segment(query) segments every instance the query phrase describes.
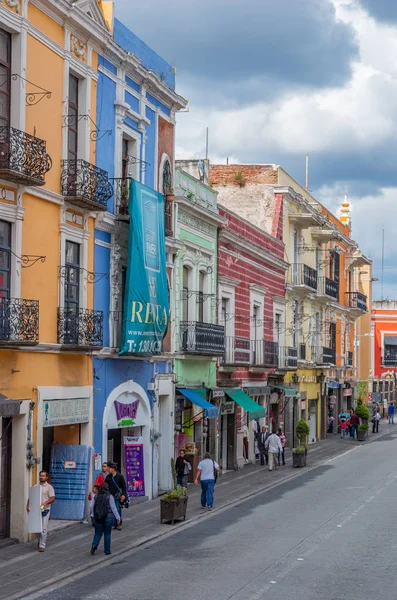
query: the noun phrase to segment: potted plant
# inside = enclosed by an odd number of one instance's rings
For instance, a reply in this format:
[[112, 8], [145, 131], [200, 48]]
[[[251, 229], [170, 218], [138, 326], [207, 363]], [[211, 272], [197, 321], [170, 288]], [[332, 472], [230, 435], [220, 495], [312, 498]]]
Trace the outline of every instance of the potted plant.
[[368, 429], [368, 425], [367, 423], [363, 423], [358, 426], [358, 430], [357, 437], [358, 441], [365, 441], [365, 437], [367, 433]]
[[175, 198], [174, 191], [174, 189], [172, 188], [168, 188], [167, 192], [166, 190], [165, 198], [167, 202], [173, 202]]
[[171, 460], [171, 467], [173, 483], [173, 489], [164, 494], [160, 500], [160, 524], [164, 520], [174, 524], [175, 520], [181, 519], [186, 520], [187, 502], [188, 500], [186, 488], [176, 484], [176, 478], [175, 461], [173, 457]]
[[297, 436], [299, 441], [299, 446], [292, 450], [293, 463], [293, 467], [302, 467], [306, 466], [306, 459], [308, 447], [307, 446], [307, 437], [310, 432], [310, 428], [308, 424], [304, 419], [300, 419], [297, 424], [295, 430]]

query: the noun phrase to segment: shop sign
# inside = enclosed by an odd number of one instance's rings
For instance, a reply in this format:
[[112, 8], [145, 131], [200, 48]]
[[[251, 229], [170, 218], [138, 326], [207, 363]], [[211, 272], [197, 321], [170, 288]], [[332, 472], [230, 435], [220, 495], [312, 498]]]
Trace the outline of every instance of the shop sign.
[[302, 375], [298, 377], [298, 381], [301, 383], [317, 383], [317, 376], [315, 375], [310, 375], [312, 376], [306, 375]]
[[47, 427], [69, 425], [89, 422], [90, 417], [89, 410], [89, 398], [72, 398], [74, 399], [51, 400], [44, 401], [44, 416], [43, 427]]
[[144, 460], [143, 451], [144, 449], [142, 437], [124, 437], [124, 451], [125, 457], [126, 479], [127, 489], [129, 496], [136, 497], [141, 496], [145, 496], [144, 465]]
[[336, 404], [336, 396], [332, 396], [330, 397], [329, 398], [329, 402], [330, 406], [335, 406]]
[[220, 390], [212, 390], [212, 398], [223, 398], [225, 395], [224, 391]]
[[279, 394], [277, 392], [273, 392], [270, 396], [270, 404], [278, 404], [279, 402]]
[[114, 401], [114, 406], [116, 414], [117, 423], [117, 427], [127, 427], [135, 425], [135, 421], [139, 405], [139, 399], [135, 401], [130, 403], [122, 403], [118, 401]]
[[164, 196], [134, 180], [130, 188], [129, 209], [131, 220], [129, 239], [129, 247], [124, 308], [124, 314], [120, 355], [131, 355], [150, 356], [161, 353], [163, 339], [167, 331], [169, 319], [169, 307], [165, 244], [164, 221]]
[[301, 410], [305, 410], [306, 408], [306, 400], [302, 400], [304, 401], [301, 401]]
[[352, 396], [353, 390], [351, 388], [347, 388], [343, 390], [343, 396], [346, 397]]
[[220, 408], [220, 414], [223, 415], [234, 414], [235, 410], [235, 402], [233, 401], [227, 401], [223, 400], [221, 403]]
[[64, 469], [75, 469], [77, 468], [76, 463], [76, 461], [71, 460], [68, 460], [64, 461]]
[[328, 387], [332, 389], [336, 389], [340, 388], [340, 383], [335, 381], [328, 381], [327, 383]]
[[95, 471], [97, 471], [101, 470], [102, 462], [102, 455], [99, 453], [95, 453], [94, 456], [94, 467]]

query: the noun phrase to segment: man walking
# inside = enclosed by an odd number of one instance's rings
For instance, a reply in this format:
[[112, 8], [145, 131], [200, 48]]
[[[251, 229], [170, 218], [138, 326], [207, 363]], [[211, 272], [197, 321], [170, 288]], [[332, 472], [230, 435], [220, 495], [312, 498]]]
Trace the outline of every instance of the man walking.
[[[50, 517], [51, 504], [55, 501], [55, 494], [54, 489], [48, 482], [48, 473], [45, 471], [40, 471], [39, 476], [39, 484], [33, 487], [41, 486], [41, 504], [42, 530], [38, 544], [38, 548], [39, 552], [44, 552], [46, 547], [46, 543], [48, 528], [48, 524]], [[26, 508], [28, 513], [30, 512], [30, 499], [28, 499], [27, 506]]]
[[388, 423], [390, 424], [394, 424], [394, 416], [395, 408], [393, 403], [392, 401], [388, 408]]
[[215, 480], [220, 467], [211, 457], [210, 453], [206, 453], [203, 460], [198, 464], [196, 478], [194, 482], [197, 486], [199, 478], [200, 480], [202, 493], [201, 494], [201, 505], [203, 509], [207, 508], [211, 511], [213, 507], [213, 499]]
[[259, 445], [258, 443], [260, 454], [260, 462], [261, 466], [264, 466], [266, 460], [266, 466], [268, 463], [268, 454], [265, 446], [267, 438], [268, 440], [269, 434], [267, 431], [267, 426], [263, 426], [261, 432], [259, 436]]
[[276, 433], [274, 428], [271, 435], [266, 439], [265, 446], [268, 453], [269, 467], [269, 471], [272, 471], [273, 469], [278, 470], [278, 451], [282, 452], [282, 446], [280, 438]]
[[121, 531], [122, 527], [122, 514], [121, 509], [122, 505], [126, 499], [127, 495], [127, 491], [125, 478], [122, 474], [118, 472], [116, 463], [108, 463], [108, 468], [109, 472], [105, 480], [109, 487], [110, 494], [114, 497], [117, 511], [120, 515], [120, 519], [118, 524], [116, 524], [116, 529]]

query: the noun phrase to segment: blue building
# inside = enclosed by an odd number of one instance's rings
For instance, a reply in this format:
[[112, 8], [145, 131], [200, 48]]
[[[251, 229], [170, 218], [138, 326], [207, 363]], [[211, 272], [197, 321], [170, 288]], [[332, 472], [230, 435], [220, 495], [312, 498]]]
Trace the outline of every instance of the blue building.
[[133, 223], [130, 217], [129, 198], [133, 180], [167, 197], [161, 217], [164, 234], [159, 239], [161, 257], [166, 256], [170, 291], [172, 287], [173, 262], [177, 250], [173, 235], [172, 195], [173, 191], [175, 112], [186, 106], [186, 101], [175, 92], [174, 69], [119, 21], [114, 18], [113, 29], [113, 42], [99, 59], [96, 119], [97, 134], [96, 149], [96, 165], [107, 171], [113, 183], [114, 193], [108, 204], [108, 211], [97, 218], [95, 232], [95, 265], [94, 306], [104, 314], [104, 330], [103, 349], [94, 357], [94, 428], [95, 468], [99, 470], [101, 461], [110, 460], [117, 462], [125, 475], [132, 468], [132, 494], [153, 498], [159, 490], [170, 486], [170, 459], [173, 455], [174, 433], [174, 381], [170, 337], [168, 333], [161, 352], [147, 356], [135, 355], [132, 351], [120, 357], [119, 352], [123, 325], [126, 321], [124, 310], [127, 277], [133, 277], [135, 265], [130, 263], [129, 240]]

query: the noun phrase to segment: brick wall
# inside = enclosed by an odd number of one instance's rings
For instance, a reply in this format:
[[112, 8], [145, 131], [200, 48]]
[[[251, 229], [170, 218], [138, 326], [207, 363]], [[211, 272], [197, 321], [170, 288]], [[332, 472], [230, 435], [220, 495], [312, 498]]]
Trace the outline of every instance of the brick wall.
[[242, 182], [239, 175], [248, 183], [277, 184], [278, 180], [278, 174], [277, 167], [273, 165], [236, 165], [210, 165], [210, 182], [212, 186], [231, 185], [239, 188]]

